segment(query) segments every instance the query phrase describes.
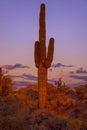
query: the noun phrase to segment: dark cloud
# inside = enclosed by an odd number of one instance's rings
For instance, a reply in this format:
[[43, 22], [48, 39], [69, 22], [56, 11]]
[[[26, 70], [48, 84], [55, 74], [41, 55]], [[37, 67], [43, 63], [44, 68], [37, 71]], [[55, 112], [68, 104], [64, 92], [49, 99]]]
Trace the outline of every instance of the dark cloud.
[[71, 74], [75, 74], [73, 73], [80, 74], [87, 74], [87, 70], [85, 70], [81, 67], [75, 71], [68, 72]]
[[29, 68], [29, 66], [27, 66], [20, 64], [16, 64], [12, 65], [4, 65], [3, 68], [9, 70], [11, 70], [19, 68]]
[[[10, 75], [10, 77], [15, 78], [20, 78], [24, 80], [30, 80], [38, 82], [36, 81], [38, 81], [38, 77], [30, 74], [25, 74], [25, 73], [21, 75]], [[54, 82], [56, 80], [54, 79], [48, 79], [48, 82]]]
[[52, 67], [75, 67], [72, 65], [64, 65], [60, 63], [56, 63], [58, 64], [53, 64]]
[[49, 69], [50, 72], [52, 72], [52, 69]]
[[87, 74], [87, 71], [85, 70], [81, 67], [81, 69], [80, 67], [77, 71], [76, 69], [76, 73], [81, 74]]
[[21, 87], [31, 85], [33, 83], [26, 81], [15, 81], [14, 84], [14, 86]]
[[10, 75], [11, 78], [21, 78], [21, 75]]
[[33, 80], [37, 81], [38, 78], [36, 76], [29, 74], [25, 74], [25, 72], [22, 76], [21, 74], [21, 78], [23, 78], [27, 80]]
[[54, 83], [55, 81], [55, 79], [48, 79], [48, 82]]
[[35, 76], [30, 74], [25, 74], [25, 73], [21, 75], [9, 75], [13, 78], [21, 78], [27, 80], [32, 80], [37, 81], [39, 79]]
[[[14, 87], [15, 89], [19, 89], [20, 87], [24, 87], [37, 83], [37, 77], [33, 75], [29, 74], [25, 74], [25, 73], [21, 75], [9, 75], [13, 78], [21, 78], [22, 81], [15, 81], [14, 82]], [[28, 80], [32, 80], [33, 81], [28, 81]], [[27, 80], [25, 81], [22, 80]]]
[[79, 82], [77, 83], [72, 83], [67, 85], [72, 88], [77, 86], [84, 85], [87, 83]]
[[87, 81], [87, 76], [80, 76], [74, 75], [70, 75], [70, 78], [79, 79], [80, 80]]
[[76, 72], [72, 71], [68, 73], [73, 74]]

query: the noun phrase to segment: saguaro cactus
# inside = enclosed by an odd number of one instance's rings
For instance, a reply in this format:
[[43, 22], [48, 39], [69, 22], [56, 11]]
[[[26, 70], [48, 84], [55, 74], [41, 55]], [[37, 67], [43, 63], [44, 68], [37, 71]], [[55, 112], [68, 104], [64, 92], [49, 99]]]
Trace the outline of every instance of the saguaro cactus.
[[46, 31], [45, 16], [45, 4], [41, 4], [40, 9], [39, 24], [39, 41], [36, 41], [35, 44], [34, 52], [35, 60], [36, 67], [38, 68], [38, 84], [39, 100], [39, 106], [42, 110], [43, 109], [46, 107], [46, 97], [47, 93], [46, 95], [47, 91], [47, 70], [51, 65], [53, 59], [54, 47], [54, 38], [51, 38], [49, 41], [48, 51], [46, 54]]

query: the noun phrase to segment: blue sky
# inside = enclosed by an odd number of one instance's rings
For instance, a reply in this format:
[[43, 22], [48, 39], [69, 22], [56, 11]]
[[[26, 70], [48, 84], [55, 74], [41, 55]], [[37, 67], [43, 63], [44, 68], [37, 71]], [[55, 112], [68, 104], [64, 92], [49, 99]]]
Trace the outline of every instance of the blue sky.
[[32, 67], [35, 69], [34, 58], [34, 43], [37, 39], [38, 41], [39, 20], [40, 3], [45, 3], [46, 5], [46, 27], [47, 33], [46, 31], [47, 41], [47, 46], [49, 41], [50, 37], [54, 37], [55, 39], [55, 45], [54, 58], [53, 62], [54, 64], [61, 63], [67, 65], [73, 65], [79, 68], [81, 67], [87, 70], [87, 57], [86, 59], [87, 51], [87, 0], [36, 0], [0, 0], [0, 66], [7, 65], [13, 65], [17, 63], [25, 65]]

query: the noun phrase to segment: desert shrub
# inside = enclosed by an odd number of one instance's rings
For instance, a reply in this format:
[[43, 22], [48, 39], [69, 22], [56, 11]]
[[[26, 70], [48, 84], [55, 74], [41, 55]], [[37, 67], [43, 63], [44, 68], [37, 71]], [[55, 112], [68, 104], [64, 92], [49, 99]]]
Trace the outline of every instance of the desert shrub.
[[87, 130], [87, 119], [86, 121], [82, 123], [80, 130]]
[[20, 93], [16, 92], [7, 96], [0, 97], [0, 130], [26, 130], [26, 129], [33, 130], [33, 126], [31, 122], [31, 117], [32, 109], [35, 109], [36, 105], [36, 102], [33, 101], [29, 99], [29, 96], [23, 93]]
[[[87, 105], [86, 92], [84, 92], [82, 89], [81, 92], [85, 93], [85, 97], [83, 96], [84, 98], [79, 100], [77, 95], [79, 95], [74, 91], [72, 89], [72, 92], [70, 93], [65, 92], [65, 90], [58, 89], [53, 86], [50, 84], [49, 83], [47, 90], [48, 90], [47, 97], [47, 109], [46, 109], [43, 111], [42, 112], [39, 108], [38, 110], [38, 93], [36, 89], [29, 88], [29, 87], [21, 89], [17, 91], [11, 93], [6, 96], [0, 96], [0, 130], [86, 130], [87, 128], [87, 122], [86, 124], [87, 118]], [[74, 95], [73, 96], [73, 91], [74, 93]]]
[[0, 130], [24, 130], [24, 124], [20, 118], [12, 117], [2, 117], [2, 119], [0, 119]]
[[0, 95], [5, 96], [6, 96], [13, 91], [13, 85], [11, 77], [6, 73], [8, 72], [3, 71], [1, 67], [0, 70]]
[[38, 99], [38, 95], [37, 91], [30, 89], [25, 93], [33, 99], [36, 100]]
[[52, 114], [47, 111], [44, 111], [44, 112], [38, 109], [39, 110], [37, 110], [33, 112], [31, 117], [32, 123], [33, 127], [34, 126], [32, 130], [67, 130], [67, 120], [59, 118]]
[[76, 98], [79, 100], [82, 100], [87, 97], [87, 86], [85, 85], [81, 86], [79, 86], [74, 88], [76, 94]]
[[54, 116], [51, 117], [50, 116], [47, 122], [46, 121], [46, 125], [48, 129], [49, 130], [67, 130], [67, 120], [59, 118], [57, 118]]
[[8, 76], [3, 76], [2, 83], [2, 96], [6, 96], [13, 91], [12, 79]]
[[82, 120], [76, 119], [72, 119], [74, 120], [70, 120], [70, 122], [68, 124], [68, 129], [71, 130], [86, 130], [87, 128], [87, 122], [85, 120], [85, 122]]

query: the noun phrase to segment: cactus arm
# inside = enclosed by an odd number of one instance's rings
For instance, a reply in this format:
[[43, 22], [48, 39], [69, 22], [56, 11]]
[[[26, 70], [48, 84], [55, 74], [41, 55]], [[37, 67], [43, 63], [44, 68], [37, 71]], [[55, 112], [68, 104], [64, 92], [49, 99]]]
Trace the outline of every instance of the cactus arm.
[[35, 60], [35, 64], [37, 68], [38, 68], [40, 64], [40, 60], [39, 47], [40, 45], [38, 44], [40, 44], [37, 40], [35, 43], [34, 54], [35, 59], [34, 57]]
[[54, 38], [51, 38], [49, 42], [48, 50], [47, 57], [44, 63], [44, 66], [47, 68], [49, 68], [51, 65], [53, 59], [54, 49]]

